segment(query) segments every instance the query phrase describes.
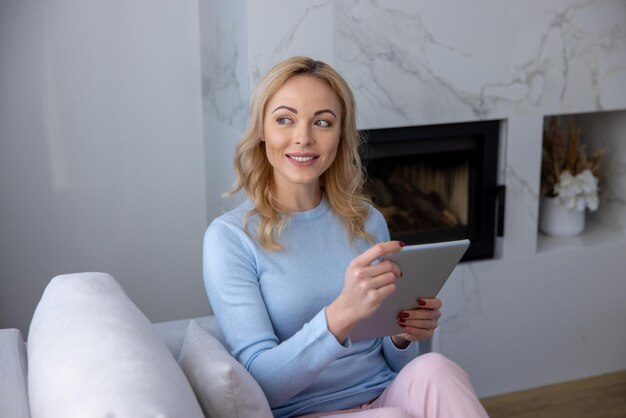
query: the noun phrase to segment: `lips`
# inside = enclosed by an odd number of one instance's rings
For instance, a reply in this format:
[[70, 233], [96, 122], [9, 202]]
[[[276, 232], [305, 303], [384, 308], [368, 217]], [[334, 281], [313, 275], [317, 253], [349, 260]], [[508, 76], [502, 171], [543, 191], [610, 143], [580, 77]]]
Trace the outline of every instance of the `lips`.
[[319, 158], [319, 155], [311, 153], [289, 153], [291, 154], [286, 154], [287, 157], [293, 160], [301, 162], [305, 162], [310, 161], [314, 159]]
[[290, 153], [285, 155], [294, 165], [301, 166], [307, 166], [313, 163], [316, 159], [320, 158], [318, 154], [308, 153]]
[[310, 161], [314, 159], [316, 157], [308, 157], [292, 156], [288, 156], [288, 158], [290, 158], [296, 161], [303, 162]]

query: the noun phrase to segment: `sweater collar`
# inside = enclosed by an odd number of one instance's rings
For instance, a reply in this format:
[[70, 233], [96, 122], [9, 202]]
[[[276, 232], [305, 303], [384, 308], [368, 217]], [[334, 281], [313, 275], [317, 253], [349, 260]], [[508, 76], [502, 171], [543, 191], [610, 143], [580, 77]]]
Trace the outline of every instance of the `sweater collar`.
[[290, 212], [289, 214], [292, 219], [297, 220], [309, 220], [317, 218], [325, 214], [331, 208], [325, 195], [324, 194], [319, 204], [315, 207], [309, 210], [301, 212]]

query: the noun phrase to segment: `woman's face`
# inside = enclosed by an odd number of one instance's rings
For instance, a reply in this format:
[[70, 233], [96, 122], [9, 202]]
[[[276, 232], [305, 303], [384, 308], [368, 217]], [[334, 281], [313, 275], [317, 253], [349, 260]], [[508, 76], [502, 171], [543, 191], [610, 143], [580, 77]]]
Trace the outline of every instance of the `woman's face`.
[[264, 116], [264, 138], [267, 157], [273, 168], [274, 181], [279, 194], [306, 191], [316, 192], [319, 188], [319, 178], [331, 165], [336, 155], [341, 133], [341, 103], [337, 95], [325, 81], [306, 75], [299, 75], [291, 78], [275, 92], [266, 104]]

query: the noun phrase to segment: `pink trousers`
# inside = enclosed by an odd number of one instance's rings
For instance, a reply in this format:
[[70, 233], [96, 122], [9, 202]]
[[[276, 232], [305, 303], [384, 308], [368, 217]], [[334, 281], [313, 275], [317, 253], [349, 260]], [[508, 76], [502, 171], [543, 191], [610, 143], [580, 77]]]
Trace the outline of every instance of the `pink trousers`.
[[489, 417], [477, 398], [468, 376], [460, 366], [438, 353], [429, 353], [417, 357], [404, 367], [392, 383], [387, 388], [378, 399], [353, 409], [308, 415], [300, 418], [320, 418], [330, 416], [334, 418], [436, 418], [457, 417]]

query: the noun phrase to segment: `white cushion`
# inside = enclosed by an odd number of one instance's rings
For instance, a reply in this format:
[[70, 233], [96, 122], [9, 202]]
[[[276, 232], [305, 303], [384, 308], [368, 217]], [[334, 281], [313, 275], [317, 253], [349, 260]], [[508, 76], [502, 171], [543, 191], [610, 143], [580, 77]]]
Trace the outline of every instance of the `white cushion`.
[[191, 321], [188, 328], [179, 357], [179, 363], [189, 380], [206, 416], [213, 418], [272, 418], [271, 410], [263, 392], [259, 385], [240, 363], [231, 356], [217, 339], [198, 325], [195, 321]]
[[121, 287], [111, 276], [101, 273], [83, 273], [55, 277], [46, 288], [31, 323], [28, 341], [29, 369], [28, 373], [30, 405], [33, 418], [110, 417], [203, 417], [201, 409], [187, 380], [163, 341], [157, 335], [149, 321], [127, 296]]

